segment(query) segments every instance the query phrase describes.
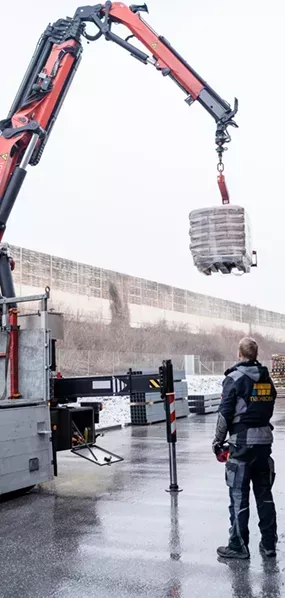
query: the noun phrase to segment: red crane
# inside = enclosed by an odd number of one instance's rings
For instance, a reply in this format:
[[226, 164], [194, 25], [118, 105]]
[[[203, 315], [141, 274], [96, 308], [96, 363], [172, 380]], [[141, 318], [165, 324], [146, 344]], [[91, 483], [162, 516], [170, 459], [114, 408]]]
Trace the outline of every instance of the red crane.
[[[132, 56], [145, 65], [150, 64], [165, 77], [170, 77], [186, 95], [185, 101], [189, 106], [197, 100], [216, 122], [215, 142], [218, 155], [218, 181], [223, 204], [229, 203], [229, 197], [223, 173], [223, 152], [231, 139], [228, 130], [229, 126], [238, 127], [234, 120], [239, 102], [235, 99], [233, 108], [212, 89], [171, 45], [166, 38], [156, 33], [142, 18], [141, 12], [149, 12], [146, 5], [132, 5], [128, 7], [121, 3], [108, 1], [103, 4], [79, 7], [72, 18], [60, 19], [46, 28], [39, 41], [7, 117], [0, 122], [0, 285], [3, 297], [15, 297], [14, 286], [11, 271], [14, 265], [12, 257], [7, 246], [1, 243], [11, 211], [27, 173], [27, 166], [37, 166], [81, 59], [83, 50], [82, 37], [91, 42], [98, 40], [101, 36], [128, 51]], [[13, 397], [19, 396], [17, 373], [18, 347], [16, 306], [12, 304], [9, 315], [11, 339], [10, 345], [11, 377], [11, 393]], [[113, 32], [113, 25], [121, 24], [129, 28], [130, 34], [125, 40]], [[148, 53], [139, 49], [129, 41], [133, 37], [142, 42]], [[97, 29], [94, 35], [87, 32], [86, 23], [92, 23]]]
[[[238, 109], [238, 101], [235, 99], [233, 108], [215, 92], [171, 45], [163, 36], [157, 34], [142, 18], [141, 12], [149, 12], [146, 5], [132, 5], [128, 7], [121, 2], [109, 2], [92, 6], [84, 6], [77, 9], [73, 18], [60, 19], [46, 28], [39, 41], [7, 117], [0, 122], [0, 243], [3, 237], [9, 215], [25, 178], [28, 165], [34, 166], [38, 164], [70, 85], [80, 62], [83, 50], [82, 38], [95, 42], [101, 36], [126, 50], [135, 58], [144, 64], [150, 64], [165, 77], [170, 77], [186, 95], [185, 101], [189, 106], [197, 100], [214, 119], [216, 123], [215, 141], [219, 158], [218, 167], [218, 182], [224, 204], [229, 203], [229, 197], [223, 173], [223, 152], [231, 139], [228, 130], [229, 126], [237, 127], [234, 117]], [[11, 281], [5, 284], [5, 277], [0, 265], [0, 281], [3, 296], [12, 296]], [[112, 31], [115, 24], [122, 24], [130, 30], [131, 34], [125, 40]], [[130, 42], [131, 37], [138, 39], [148, 50], [149, 54], [142, 51]], [[93, 23], [99, 30], [93, 35], [87, 33], [86, 23]]]

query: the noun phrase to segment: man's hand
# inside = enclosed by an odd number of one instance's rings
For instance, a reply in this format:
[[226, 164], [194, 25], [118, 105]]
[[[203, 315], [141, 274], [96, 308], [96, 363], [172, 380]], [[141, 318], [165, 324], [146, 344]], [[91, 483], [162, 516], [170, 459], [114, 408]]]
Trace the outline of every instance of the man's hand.
[[212, 443], [212, 449], [217, 458], [219, 452], [221, 451], [226, 437], [227, 435], [228, 427], [227, 422], [221, 412], [219, 412], [216, 426], [215, 435], [214, 439]]
[[212, 443], [212, 449], [217, 458], [218, 456], [222, 449], [222, 445], [215, 437]]
[[220, 442], [216, 437], [213, 441], [212, 445], [212, 449], [215, 455], [216, 455], [216, 459], [221, 463], [226, 463], [229, 457], [229, 447], [228, 443], [224, 443]]

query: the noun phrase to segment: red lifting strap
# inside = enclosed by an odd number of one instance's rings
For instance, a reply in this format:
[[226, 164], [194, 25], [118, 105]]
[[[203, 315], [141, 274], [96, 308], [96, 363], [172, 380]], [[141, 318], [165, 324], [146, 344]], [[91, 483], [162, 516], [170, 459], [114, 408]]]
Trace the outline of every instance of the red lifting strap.
[[224, 176], [222, 172], [220, 172], [217, 178], [217, 180], [219, 188], [222, 198], [222, 203], [225, 204], [229, 204], [230, 202], [229, 194], [228, 191]]

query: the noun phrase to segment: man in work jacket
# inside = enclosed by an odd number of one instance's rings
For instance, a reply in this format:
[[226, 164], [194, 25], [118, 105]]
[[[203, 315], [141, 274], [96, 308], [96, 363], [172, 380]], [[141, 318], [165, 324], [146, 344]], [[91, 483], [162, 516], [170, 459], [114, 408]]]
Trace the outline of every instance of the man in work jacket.
[[276, 556], [277, 530], [275, 507], [271, 490], [275, 477], [274, 462], [271, 456], [272, 434], [273, 426], [269, 423], [273, 413], [276, 396], [276, 391], [267, 368], [263, 366], [257, 361], [258, 349], [257, 343], [252, 338], [244, 338], [239, 342], [238, 357], [239, 361], [236, 365], [225, 372], [225, 376], [214, 441], [212, 447], [217, 457], [229, 432], [229, 457], [226, 463], [226, 483], [229, 488], [230, 502], [230, 520], [231, 526], [228, 546], [217, 548], [218, 556], [225, 558], [235, 558], [246, 559], [250, 557], [248, 545], [249, 541], [249, 502], [250, 482], [252, 481], [259, 519], [259, 524], [261, 535], [260, 552], [270, 558]]

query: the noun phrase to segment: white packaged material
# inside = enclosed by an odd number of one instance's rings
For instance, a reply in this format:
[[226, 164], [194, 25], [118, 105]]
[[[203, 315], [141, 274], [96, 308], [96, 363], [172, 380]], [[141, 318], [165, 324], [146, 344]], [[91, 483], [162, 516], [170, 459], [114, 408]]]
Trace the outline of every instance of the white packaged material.
[[252, 262], [251, 227], [249, 218], [243, 207], [228, 204], [220, 206], [195, 210], [189, 213], [190, 227], [190, 249], [194, 263], [198, 270], [206, 274], [219, 271], [226, 273], [230, 273], [233, 268], [245, 273], [250, 271]]

